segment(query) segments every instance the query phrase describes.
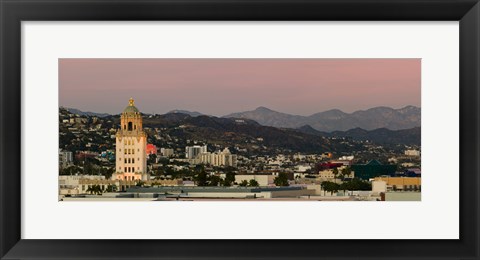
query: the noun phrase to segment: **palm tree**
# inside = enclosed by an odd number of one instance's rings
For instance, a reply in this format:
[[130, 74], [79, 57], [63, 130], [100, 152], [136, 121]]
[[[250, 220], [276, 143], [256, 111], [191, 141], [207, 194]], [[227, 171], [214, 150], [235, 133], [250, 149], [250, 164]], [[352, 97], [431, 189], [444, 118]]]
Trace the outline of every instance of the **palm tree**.
[[116, 192], [117, 190], [117, 188], [115, 184], [111, 185], [108, 185], [105, 191], [108, 192]]
[[320, 186], [321, 186], [321, 187], [324, 192], [324, 197], [326, 195], [326, 191], [327, 183], [325, 180], [324, 182], [322, 182]]
[[336, 180], [338, 173], [339, 175], [339, 172], [337, 168], [334, 168], [333, 171], [334, 179], [336, 184]]
[[343, 190], [344, 195], [345, 195], [347, 188], [347, 184], [348, 186], [347, 182], [342, 182], [340, 185], [340, 189]]
[[97, 195], [101, 195], [103, 191], [102, 190], [100, 186], [101, 185], [94, 185], [93, 188], [93, 193]]
[[252, 179], [249, 181], [249, 182], [248, 186], [253, 187], [258, 187], [259, 185], [259, 184], [256, 180]]
[[342, 169], [341, 174], [342, 174], [342, 178], [343, 180], [346, 176], [349, 177], [351, 173], [351, 169], [350, 167], [346, 167]]

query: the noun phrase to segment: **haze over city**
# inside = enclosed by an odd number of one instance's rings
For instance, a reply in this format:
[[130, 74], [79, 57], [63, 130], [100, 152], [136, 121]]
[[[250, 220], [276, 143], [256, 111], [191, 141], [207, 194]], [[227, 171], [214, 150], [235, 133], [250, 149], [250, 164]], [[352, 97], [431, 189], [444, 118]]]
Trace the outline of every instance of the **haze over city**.
[[348, 113], [380, 106], [399, 108], [410, 105], [421, 107], [421, 59], [59, 59], [59, 101], [61, 106], [102, 113], [119, 114], [125, 106], [125, 101], [133, 96], [143, 112], [163, 114], [176, 109], [195, 111], [216, 116], [221, 116], [236, 112], [251, 110], [263, 106], [281, 112], [305, 116], [335, 108]]

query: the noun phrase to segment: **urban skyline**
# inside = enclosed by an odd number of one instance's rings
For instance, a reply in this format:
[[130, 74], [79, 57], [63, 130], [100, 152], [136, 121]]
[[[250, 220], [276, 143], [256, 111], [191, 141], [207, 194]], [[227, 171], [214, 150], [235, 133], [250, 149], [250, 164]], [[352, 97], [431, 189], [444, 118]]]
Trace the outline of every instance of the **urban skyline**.
[[59, 201], [106, 200], [159, 201], [203, 201], [207, 200], [244, 201], [288, 200], [299, 201], [421, 201], [421, 59], [59, 59], [59, 187]]

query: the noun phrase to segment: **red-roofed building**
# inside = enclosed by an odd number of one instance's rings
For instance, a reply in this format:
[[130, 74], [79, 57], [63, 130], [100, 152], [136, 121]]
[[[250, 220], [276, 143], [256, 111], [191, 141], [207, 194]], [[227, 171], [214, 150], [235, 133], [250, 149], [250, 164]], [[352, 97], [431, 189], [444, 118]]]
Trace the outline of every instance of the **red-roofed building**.
[[327, 163], [322, 163], [318, 165], [318, 166], [320, 170], [331, 169], [339, 167], [344, 165], [343, 163], [333, 162], [325, 162]]
[[151, 144], [147, 144], [146, 151], [147, 155], [156, 154], [157, 154], [157, 147], [155, 145]]

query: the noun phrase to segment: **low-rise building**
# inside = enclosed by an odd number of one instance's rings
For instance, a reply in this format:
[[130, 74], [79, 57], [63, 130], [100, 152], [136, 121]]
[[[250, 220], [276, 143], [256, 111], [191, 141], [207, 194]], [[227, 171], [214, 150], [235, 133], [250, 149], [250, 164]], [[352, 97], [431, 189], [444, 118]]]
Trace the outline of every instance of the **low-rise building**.
[[161, 155], [165, 157], [172, 157], [174, 154], [174, 150], [170, 148], [161, 148], [160, 151]]
[[407, 156], [420, 156], [420, 151], [418, 150], [412, 149], [410, 150], [405, 150], [404, 154]]
[[239, 175], [235, 175], [235, 182], [239, 184], [240, 183], [243, 181], [245, 181], [249, 182], [250, 180], [254, 180], [258, 182], [259, 184], [259, 186], [267, 186], [274, 185], [274, 180], [276, 177], [277, 176], [267, 174], [263, 174], [259, 175], [255, 174], [237, 174]]
[[372, 183], [372, 191], [375, 184], [376, 187], [380, 187], [381, 184], [375, 182], [385, 182], [386, 190], [387, 191], [421, 191], [421, 178], [417, 177], [394, 177], [384, 176], [380, 177], [375, 177]]
[[[335, 169], [327, 169], [319, 171], [319, 178], [324, 181], [334, 181], [335, 179], [339, 180], [342, 176], [342, 171], [348, 167], [349, 166], [341, 166], [336, 168], [338, 172], [338, 173], [335, 177], [334, 170]], [[342, 177], [346, 178], [350, 178], [350, 179], [355, 177], [355, 172], [351, 170], [349, 174]]]
[[384, 165], [380, 163], [380, 162], [376, 160], [372, 160], [366, 164], [357, 164], [351, 165], [352, 170], [355, 172], [355, 177], [365, 180], [369, 180], [369, 179], [384, 175], [390, 175], [395, 173], [397, 169], [397, 165]]

